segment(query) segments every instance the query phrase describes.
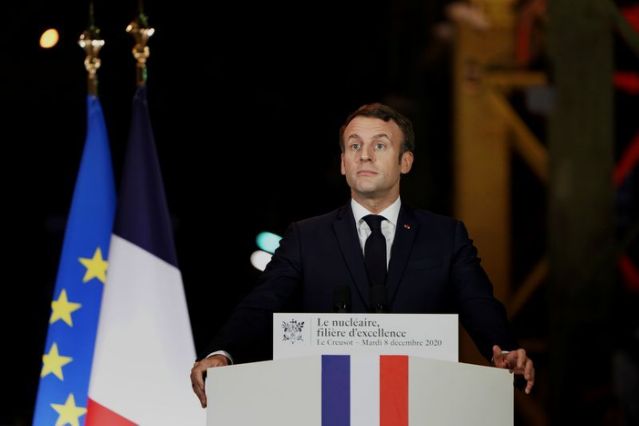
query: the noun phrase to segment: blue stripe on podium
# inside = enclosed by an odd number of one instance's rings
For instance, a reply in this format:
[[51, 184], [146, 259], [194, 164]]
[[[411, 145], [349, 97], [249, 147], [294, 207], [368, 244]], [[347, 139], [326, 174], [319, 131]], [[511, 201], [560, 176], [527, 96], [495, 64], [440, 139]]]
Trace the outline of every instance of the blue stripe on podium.
[[350, 426], [350, 357], [341, 355], [322, 355], [322, 426]]

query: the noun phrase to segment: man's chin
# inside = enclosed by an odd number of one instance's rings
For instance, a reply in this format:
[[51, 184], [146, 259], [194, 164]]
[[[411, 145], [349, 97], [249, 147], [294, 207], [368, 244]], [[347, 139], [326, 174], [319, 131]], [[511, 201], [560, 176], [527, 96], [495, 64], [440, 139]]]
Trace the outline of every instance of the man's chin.
[[379, 195], [378, 190], [378, 188], [374, 187], [361, 187], [361, 186], [356, 189], [357, 194], [361, 197], [364, 198], [375, 198]]

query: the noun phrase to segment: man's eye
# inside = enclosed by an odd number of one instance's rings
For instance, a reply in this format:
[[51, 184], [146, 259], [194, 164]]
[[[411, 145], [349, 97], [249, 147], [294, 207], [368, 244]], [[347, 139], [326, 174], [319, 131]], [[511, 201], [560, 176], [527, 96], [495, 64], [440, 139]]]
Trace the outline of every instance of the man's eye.
[[386, 144], [382, 143], [378, 143], [375, 145], [375, 149], [378, 151], [384, 150], [386, 148]]
[[361, 145], [359, 144], [351, 144], [350, 147], [352, 151], [358, 151], [360, 149]]

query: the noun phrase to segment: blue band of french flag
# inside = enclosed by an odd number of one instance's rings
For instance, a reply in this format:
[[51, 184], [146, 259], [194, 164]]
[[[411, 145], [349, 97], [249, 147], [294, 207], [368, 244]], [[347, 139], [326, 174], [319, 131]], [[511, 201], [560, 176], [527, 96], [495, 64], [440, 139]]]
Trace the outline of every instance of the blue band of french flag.
[[[322, 360], [322, 426], [408, 426], [408, 356], [383, 355], [377, 358], [342, 355], [323, 355]], [[355, 362], [351, 363], [351, 358], [358, 358]]]
[[322, 358], [322, 426], [350, 426], [350, 357], [337, 355], [324, 355]]

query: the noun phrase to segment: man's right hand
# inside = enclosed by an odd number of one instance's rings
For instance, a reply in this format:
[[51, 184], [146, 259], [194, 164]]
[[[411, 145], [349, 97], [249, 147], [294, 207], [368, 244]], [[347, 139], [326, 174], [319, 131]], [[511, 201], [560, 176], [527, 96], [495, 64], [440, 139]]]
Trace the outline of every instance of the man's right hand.
[[193, 390], [200, 401], [202, 407], [205, 408], [207, 405], [207, 399], [204, 386], [206, 374], [208, 368], [220, 367], [229, 365], [229, 359], [222, 355], [214, 355], [207, 358], [195, 362], [190, 375]]

